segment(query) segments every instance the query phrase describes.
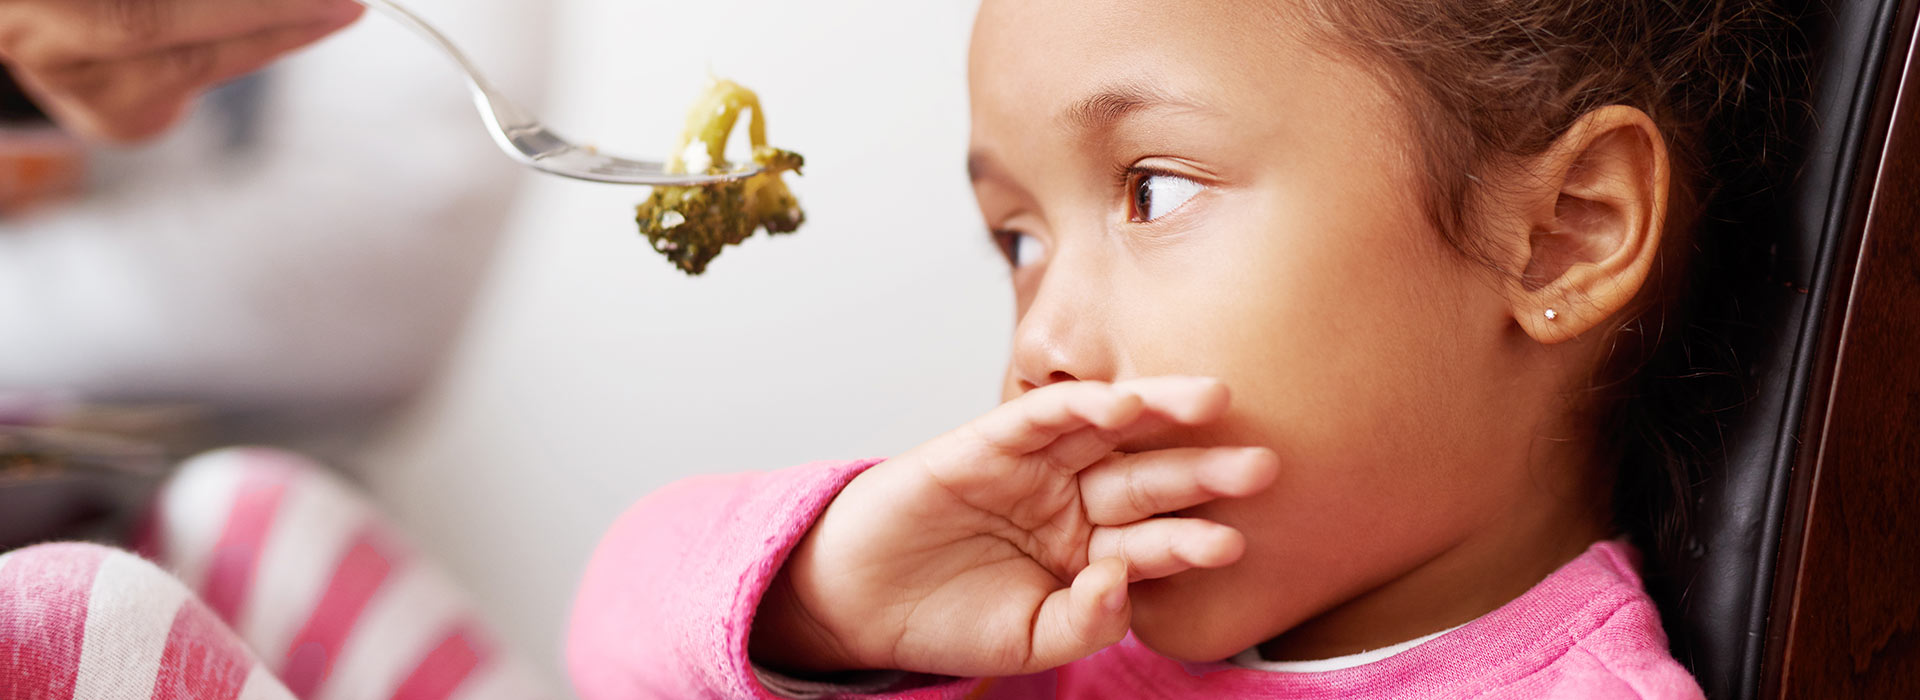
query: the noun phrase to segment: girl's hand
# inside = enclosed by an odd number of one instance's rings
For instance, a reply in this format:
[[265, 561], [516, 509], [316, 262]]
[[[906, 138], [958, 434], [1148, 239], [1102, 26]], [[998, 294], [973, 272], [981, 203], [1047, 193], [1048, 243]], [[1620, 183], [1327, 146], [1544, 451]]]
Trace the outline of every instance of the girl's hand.
[[754, 624], [751, 653], [756, 662], [793, 671], [892, 669], [960, 676], [1027, 674], [1063, 665], [1121, 640], [1129, 626], [1128, 582], [1230, 564], [1242, 555], [1245, 540], [1236, 530], [1210, 521], [1161, 515], [1220, 498], [1250, 496], [1271, 484], [1278, 472], [1278, 457], [1266, 448], [1181, 448], [1119, 454], [1116, 445], [1170, 424], [1199, 425], [1218, 419], [1228, 406], [1228, 391], [1214, 379], [1163, 377], [1114, 383], [1069, 381], [1034, 390], [941, 437], [867, 470], [840, 492], [795, 551], [762, 603]]

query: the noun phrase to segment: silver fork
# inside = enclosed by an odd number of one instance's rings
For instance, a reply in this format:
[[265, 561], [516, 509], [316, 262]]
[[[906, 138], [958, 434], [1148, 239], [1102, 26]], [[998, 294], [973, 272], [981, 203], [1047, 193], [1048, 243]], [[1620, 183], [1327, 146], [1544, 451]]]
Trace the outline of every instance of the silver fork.
[[478, 111], [498, 146], [512, 159], [542, 172], [583, 180], [618, 184], [683, 186], [705, 184], [747, 177], [759, 172], [759, 167], [749, 165], [721, 174], [670, 173], [663, 162], [626, 158], [600, 152], [597, 148], [580, 146], [562, 137], [502, 96], [450, 40], [414, 13], [388, 0], [357, 0], [362, 4], [408, 27], [437, 46], [462, 69], [469, 83]]

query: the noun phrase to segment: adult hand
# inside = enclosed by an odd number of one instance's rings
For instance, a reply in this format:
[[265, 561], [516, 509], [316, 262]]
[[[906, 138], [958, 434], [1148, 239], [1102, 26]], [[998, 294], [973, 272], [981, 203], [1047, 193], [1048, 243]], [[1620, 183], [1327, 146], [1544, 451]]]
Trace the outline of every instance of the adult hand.
[[114, 142], [134, 141], [157, 135], [176, 122], [193, 100], [210, 87], [261, 68], [283, 54], [317, 40], [353, 22], [364, 8], [352, 0], [0, 0], [0, 58], [19, 83], [56, 122], [87, 139]]

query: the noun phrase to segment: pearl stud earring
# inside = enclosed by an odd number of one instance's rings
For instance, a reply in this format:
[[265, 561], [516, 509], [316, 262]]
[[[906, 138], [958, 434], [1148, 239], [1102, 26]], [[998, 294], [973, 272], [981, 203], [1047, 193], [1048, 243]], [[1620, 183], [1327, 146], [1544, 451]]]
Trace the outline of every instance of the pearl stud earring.
[[1549, 308], [1545, 310], [1543, 314], [1548, 321], [1557, 320], [1558, 314], [1556, 310]]

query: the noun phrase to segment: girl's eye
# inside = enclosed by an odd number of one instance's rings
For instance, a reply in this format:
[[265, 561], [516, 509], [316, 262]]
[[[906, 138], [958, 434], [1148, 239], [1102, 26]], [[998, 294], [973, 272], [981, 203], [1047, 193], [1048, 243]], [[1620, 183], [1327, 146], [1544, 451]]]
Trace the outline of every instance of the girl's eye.
[[1130, 220], [1137, 223], [1150, 222], [1176, 210], [1204, 188], [1201, 184], [1185, 177], [1159, 172], [1136, 170], [1130, 183], [1131, 203]]
[[1015, 230], [1000, 230], [994, 232], [994, 237], [1000, 248], [1003, 255], [1014, 268], [1022, 268], [1041, 261], [1046, 253], [1045, 245], [1036, 237]]

